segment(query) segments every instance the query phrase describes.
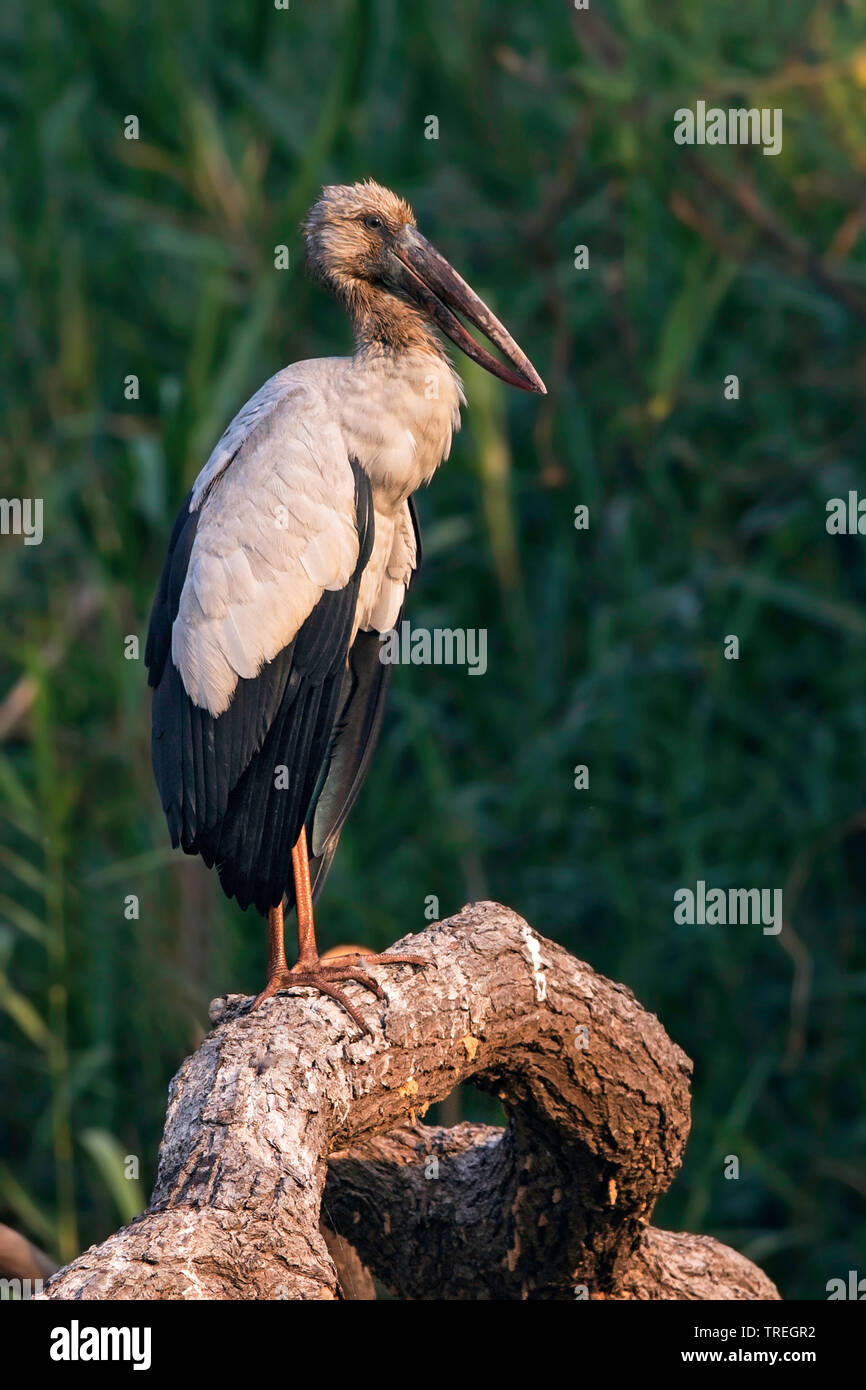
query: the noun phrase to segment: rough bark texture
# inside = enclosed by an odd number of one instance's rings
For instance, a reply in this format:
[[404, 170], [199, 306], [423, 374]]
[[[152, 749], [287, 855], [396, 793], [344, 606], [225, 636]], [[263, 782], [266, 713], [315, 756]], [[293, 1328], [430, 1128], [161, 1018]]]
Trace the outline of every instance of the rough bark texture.
[[[246, 996], [216, 1000], [210, 1009], [215, 1028], [173, 1079], [152, 1205], [145, 1214], [58, 1273], [46, 1287], [46, 1298], [323, 1299], [373, 1297], [371, 1271], [399, 1297], [416, 1299], [778, 1298], [772, 1283], [746, 1259], [708, 1239], [648, 1230], [652, 1208], [678, 1171], [689, 1125], [689, 1061], [627, 989], [596, 974], [501, 905], [479, 902], [400, 945], [430, 960], [427, 969], [372, 966], [388, 997], [380, 1002], [354, 984], [347, 991], [374, 1031], [365, 1038], [333, 1001], [300, 991], [270, 1001], [252, 1015]], [[505, 1130], [463, 1124], [449, 1131], [417, 1123], [427, 1107], [467, 1080], [500, 1098], [509, 1120]]]

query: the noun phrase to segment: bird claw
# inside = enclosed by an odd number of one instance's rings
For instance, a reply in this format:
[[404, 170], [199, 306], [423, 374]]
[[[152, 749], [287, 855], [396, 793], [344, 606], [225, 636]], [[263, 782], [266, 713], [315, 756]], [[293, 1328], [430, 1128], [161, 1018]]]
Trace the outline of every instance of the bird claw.
[[385, 993], [377, 981], [362, 968], [360, 964], [401, 964], [423, 966], [429, 963], [425, 958], [412, 955], [400, 955], [386, 952], [379, 955], [365, 955], [349, 953], [323, 961], [317, 958], [302, 964], [298, 962], [292, 969], [273, 976], [251, 1005], [250, 1012], [255, 1011], [267, 999], [292, 988], [311, 988], [331, 998], [339, 1004], [363, 1033], [372, 1037], [372, 1031], [338, 985], [352, 980], [372, 992], [378, 1000], [386, 999]]

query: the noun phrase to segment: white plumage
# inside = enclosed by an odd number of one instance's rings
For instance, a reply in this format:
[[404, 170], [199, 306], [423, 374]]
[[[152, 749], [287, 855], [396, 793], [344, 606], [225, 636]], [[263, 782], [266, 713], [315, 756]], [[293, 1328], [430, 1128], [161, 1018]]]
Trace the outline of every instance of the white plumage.
[[198, 525], [172, 633], [172, 658], [191, 700], [216, 718], [229, 707], [239, 677], [250, 679], [290, 643], [325, 591], [344, 587], [359, 559], [351, 458], [365, 470], [372, 484], [375, 524], [374, 550], [362, 576], [354, 629], [386, 631], [396, 622], [416, 560], [414, 534], [406, 500], [448, 455], [453, 431], [459, 428], [462, 387], [451, 366], [425, 351], [397, 359], [391, 353], [368, 351], [355, 357], [307, 360], [278, 372], [243, 406], [224, 433], [194, 484], [189, 510], [199, 512]]

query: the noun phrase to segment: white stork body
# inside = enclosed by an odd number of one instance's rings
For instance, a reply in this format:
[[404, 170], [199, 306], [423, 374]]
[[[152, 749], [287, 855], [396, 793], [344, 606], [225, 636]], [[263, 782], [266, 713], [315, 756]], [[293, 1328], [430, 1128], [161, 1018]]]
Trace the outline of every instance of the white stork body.
[[421, 350], [397, 360], [385, 352], [365, 352], [350, 358], [311, 359], [286, 368], [268, 380], [234, 417], [193, 486], [189, 509], [199, 513], [196, 535], [172, 633], [172, 658], [190, 698], [216, 718], [229, 707], [239, 676], [250, 680], [292, 640], [324, 592], [345, 586], [359, 558], [351, 459], [360, 465], [371, 484], [374, 518], [374, 547], [361, 577], [353, 630], [385, 632], [395, 624], [416, 564], [415, 537], [407, 500], [448, 455], [463, 396], [460, 379], [443, 357]]
[[[146, 655], [153, 701], [153, 765], [173, 843], [217, 866], [224, 891], [269, 916], [271, 947], [267, 995], [302, 980], [335, 997], [361, 1022], [332, 980], [348, 976], [318, 961], [311, 904], [331, 862], [343, 824], [363, 784], [381, 724], [390, 668], [380, 662], [379, 634], [396, 626], [420, 554], [412, 495], [448, 455], [464, 396], [459, 378], [443, 352], [433, 323], [489, 370], [522, 389], [544, 391], [540, 378], [499, 322], [417, 231], [409, 206], [375, 184], [326, 189], [305, 223], [311, 268], [344, 303], [352, 319], [358, 348], [353, 357], [303, 361], [274, 374], [235, 416], [204, 466], [177, 518], [151, 618]], [[287, 973], [282, 941], [282, 902], [298, 905], [300, 963]], [[502, 350], [508, 365], [493, 357], [470, 336], [450, 306], [463, 313]]]

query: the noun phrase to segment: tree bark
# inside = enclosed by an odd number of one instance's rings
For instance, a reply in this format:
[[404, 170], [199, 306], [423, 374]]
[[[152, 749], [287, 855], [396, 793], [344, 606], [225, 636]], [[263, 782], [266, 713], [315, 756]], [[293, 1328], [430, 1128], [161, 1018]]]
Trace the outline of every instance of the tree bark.
[[[652, 1209], [679, 1169], [689, 1126], [689, 1061], [627, 989], [597, 974], [501, 905], [480, 902], [399, 945], [430, 960], [427, 968], [371, 966], [387, 995], [381, 1002], [355, 984], [346, 988], [374, 1032], [364, 1037], [334, 1001], [299, 990], [272, 1000], [250, 1015], [248, 997], [230, 996], [210, 1005], [214, 1028], [172, 1081], [154, 1194], [148, 1212], [53, 1276], [43, 1296], [58, 1299], [324, 1299], [373, 1297], [372, 1273], [400, 1299], [779, 1298], [771, 1282], [743, 1257], [709, 1239], [649, 1229]], [[464, 1124], [448, 1130], [418, 1123], [428, 1107], [467, 1081], [500, 1098], [509, 1122], [504, 1129]]]

